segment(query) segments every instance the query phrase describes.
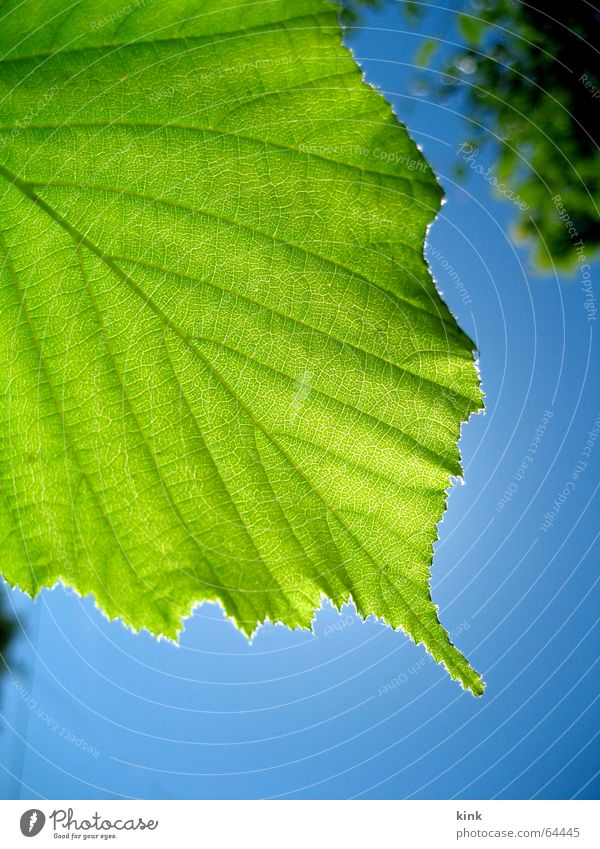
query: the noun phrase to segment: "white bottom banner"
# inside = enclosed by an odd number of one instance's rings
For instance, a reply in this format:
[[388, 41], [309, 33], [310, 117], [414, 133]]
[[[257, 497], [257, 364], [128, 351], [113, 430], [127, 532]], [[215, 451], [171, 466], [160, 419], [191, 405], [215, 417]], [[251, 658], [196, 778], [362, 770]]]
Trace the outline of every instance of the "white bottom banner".
[[589, 801], [478, 801], [466, 802], [432, 801], [51, 801], [0, 801], [0, 848], [24, 847], [30, 839], [36, 839], [32, 846], [63, 845], [70, 843], [179, 849], [202, 846], [253, 849], [279, 845], [288, 849], [307, 849], [313, 847], [341, 846], [345, 849], [362, 849], [376, 842], [389, 849], [430, 847], [437, 849], [454, 846], [477, 847], [573, 847], [577, 849], [598, 849], [600, 845], [600, 803]]

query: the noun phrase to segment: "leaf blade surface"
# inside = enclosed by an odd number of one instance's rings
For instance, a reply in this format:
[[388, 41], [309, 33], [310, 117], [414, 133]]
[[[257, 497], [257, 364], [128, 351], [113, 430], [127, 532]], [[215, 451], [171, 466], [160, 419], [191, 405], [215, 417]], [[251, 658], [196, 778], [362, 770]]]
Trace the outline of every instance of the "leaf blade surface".
[[4, 578], [32, 593], [61, 579], [131, 626], [174, 638], [195, 602], [216, 599], [247, 634], [266, 619], [307, 627], [323, 594], [339, 606], [351, 596], [361, 615], [376, 614], [424, 645], [466, 688], [482, 693], [481, 680], [447, 638], [429, 594], [429, 569], [450, 476], [460, 474], [459, 424], [482, 405], [472, 348], [436, 291], [423, 258], [425, 231], [440, 206], [440, 189], [424, 159], [381, 96], [368, 86], [342, 43], [334, 8], [323, 0], [250, 4], [241, 0], [139, 4], [126, 13], [116, 0], [77, 3], [7, 2], [0, 44], [0, 224], [3, 381], [0, 532]]

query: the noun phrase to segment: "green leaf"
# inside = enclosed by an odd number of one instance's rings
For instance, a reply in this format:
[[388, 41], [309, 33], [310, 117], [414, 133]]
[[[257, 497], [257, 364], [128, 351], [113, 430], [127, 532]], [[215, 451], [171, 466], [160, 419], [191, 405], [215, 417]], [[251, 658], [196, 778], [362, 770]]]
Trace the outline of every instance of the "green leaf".
[[475, 694], [484, 686], [441, 627], [428, 589], [432, 550], [451, 475], [459, 475], [459, 424], [482, 405], [472, 348], [437, 293], [422, 256], [426, 229], [439, 208], [441, 191], [427, 164], [382, 97], [366, 84], [342, 41], [335, 8], [326, 1], [141, 0], [122, 6], [122, 0], [7, 0], [0, 37], [0, 206], [2, 398], [0, 432], [2, 574], [32, 595], [60, 580], [95, 599], [108, 616], [174, 639], [196, 602], [216, 599], [247, 635], [266, 619], [307, 628], [324, 594], [338, 606], [351, 598], [362, 616], [373, 614], [409, 634]]
[[439, 49], [439, 42], [432, 39], [425, 39], [418, 49], [415, 56], [414, 63], [422, 68], [427, 68], [429, 65], [432, 59]]
[[487, 26], [487, 22], [483, 19], [481, 19], [469, 14], [463, 14], [458, 16], [458, 27], [460, 32], [468, 44], [474, 48], [478, 47], [480, 43], [482, 34]]

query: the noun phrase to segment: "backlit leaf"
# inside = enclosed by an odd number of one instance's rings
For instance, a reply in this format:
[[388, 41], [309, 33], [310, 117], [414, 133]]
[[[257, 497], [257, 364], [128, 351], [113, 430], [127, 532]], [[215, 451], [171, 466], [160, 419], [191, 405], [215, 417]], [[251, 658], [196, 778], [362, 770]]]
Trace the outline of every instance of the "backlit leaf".
[[421, 155], [382, 97], [367, 85], [342, 41], [335, 8], [325, 0], [178, 0], [81, 0], [8, 0], [2, 4], [0, 34], [0, 330], [2, 401], [0, 408], [0, 568], [7, 581], [33, 594], [59, 581], [91, 594], [108, 616], [174, 639], [196, 602], [215, 599], [248, 635], [265, 619], [307, 627], [324, 594], [339, 606], [351, 597], [362, 616], [374, 614], [426, 646], [464, 686], [480, 694], [482, 682], [447, 636], [430, 596], [428, 570], [451, 475], [459, 475], [459, 423], [482, 405], [470, 342], [437, 294], [422, 255], [426, 229], [439, 208], [441, 190]]

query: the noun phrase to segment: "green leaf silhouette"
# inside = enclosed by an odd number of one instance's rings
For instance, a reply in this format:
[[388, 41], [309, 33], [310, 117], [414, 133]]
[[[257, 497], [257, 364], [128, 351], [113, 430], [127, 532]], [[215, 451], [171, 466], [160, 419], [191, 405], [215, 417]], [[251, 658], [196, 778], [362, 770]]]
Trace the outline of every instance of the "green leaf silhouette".
[[440, 204], [441, 190], [417, 148], [382, 97], [367, 84], [342, 42], [336, 7], [325, 1], [141, 0], [123, 6], [122, 0], [10, 0], [4, 3], [0, 43], [0, 269], [2, 382], [0, 532], [3, 576], [31, 594], [60, 581], [94, 597], [106, 615], [174, 639], [196, 602], [216, 599], [247, 635], [266, 619], [307, 628], [324, 594], [338, 606], [351, 598], [362, 616], [373, 614], [422, 643], [464, 686], [479, 695], [484, 686], [439, 623], [428, 585], [432, 550], [451, 475], [461, 474], [457, 443], [461, 422], [482, 405], [471, 344], [440, 299], [422, 256], [425, 233]]

